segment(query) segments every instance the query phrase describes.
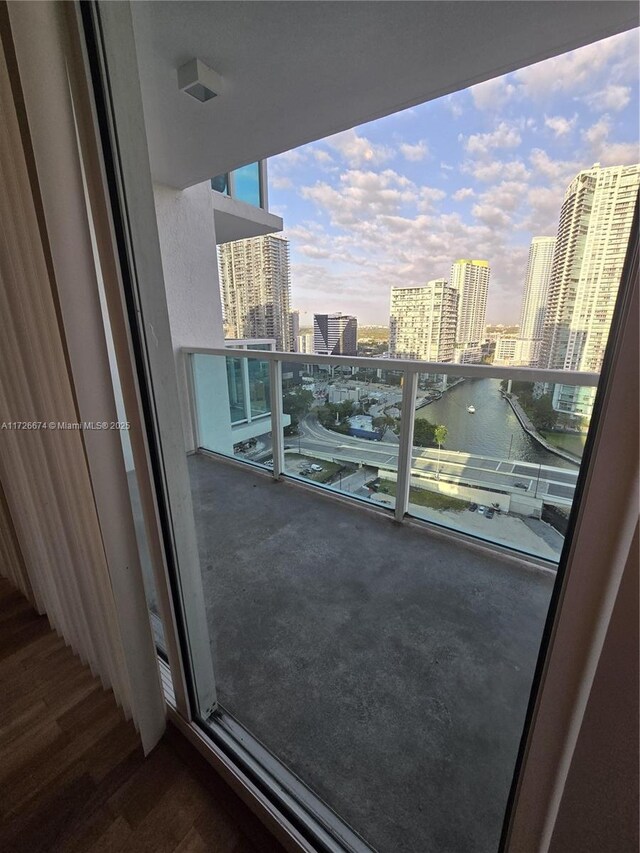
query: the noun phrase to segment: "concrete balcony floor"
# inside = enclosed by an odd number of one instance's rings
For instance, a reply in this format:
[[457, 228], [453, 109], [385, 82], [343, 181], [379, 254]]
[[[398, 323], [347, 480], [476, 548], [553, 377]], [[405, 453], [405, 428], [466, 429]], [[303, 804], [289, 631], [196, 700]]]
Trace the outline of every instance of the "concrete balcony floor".
[[188, 459], [220, 703], [375, 848], [386, 853], [458, 853], [496, 850], [554, 575], [516, 560], [480, 550], [413, 524], [398, 525], [385, 516], [287, 482], [277, 483], [255, 471], [196, 453]]

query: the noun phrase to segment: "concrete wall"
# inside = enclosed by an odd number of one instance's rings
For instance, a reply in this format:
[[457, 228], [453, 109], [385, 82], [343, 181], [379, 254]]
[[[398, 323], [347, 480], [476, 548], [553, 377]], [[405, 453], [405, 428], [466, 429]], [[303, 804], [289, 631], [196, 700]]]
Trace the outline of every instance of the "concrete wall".
[[510, 511], [523, 516], [537, 518], [541, 517], [543, 503], [541, 499], [530, 497], [524, 492], [520, 494], [513, 493], [511, 496]]
[[[413, 487], [448, 495], [461, 500], [490, 506], [498, 502], [501, 511], [509, 513], [511, 506], [511, 496], [509, 495], [452, 483], [444, 481], [427, 480], [420, 477], [412, 476], [409, 483]], [[393, 481], [397, 481], [397, 472], [379, 468], [379, 476]]]
[[[194, 429], [190, 419], [186, 360], [179, 350], [183, 346], [206, 347], [222, 347], [224, 343], [223, 319], [218, 270], [214, 218], [213, 194], [210, 183], [206, 182], [182, 191], [154, 183], [154, 197], [157, 219], [172, 343], [176, 361], [181, 409], [186, 449], [194, 450]], [[209, 388], [210, 401], [221, 421], [228, 410], [226, 380], [222, 381], [224, 371], [218, 370], [219, 381]]]

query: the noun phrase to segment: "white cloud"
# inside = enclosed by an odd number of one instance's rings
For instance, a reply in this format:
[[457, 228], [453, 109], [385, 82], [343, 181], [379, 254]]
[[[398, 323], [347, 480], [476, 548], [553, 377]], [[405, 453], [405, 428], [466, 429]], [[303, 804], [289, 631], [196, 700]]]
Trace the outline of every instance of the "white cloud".
[[472, 213], [475, 218], [484, 224], [488, 225], [495, 228], [503, 228], [507, 226], [511, 223], [511, 218], [498, 208], [491, 204], [483, 205], [477, 204], [472, 207]]
[[620, 111], [626, 107], [630, 101], [631, 95], [631, 87], [622, 85], [610, 84], [604, 88], [583, 98], [592, 110], [599, 111], [611, 110], [615, 112]]
[[326, 151], [322, 149], [312, 149], [311, 153], [315, 160], [321, 163], [333, 163], [334, 161], [330, 154]]
[[600, 163], [604, 166], [615, 165], [630, 165], [640, 161], [640, 147], [637, 142], [615, 142], [610, 139], [613, 126], [610, 116], [606, 113], [602, 118], [583, 132], [583, 138], [588, 145], [591, 161]]
[[270, 169], [276, 168], [277, 169], [285, 169], [300, 164], [304, 161], [304, 156], [301, 150], [293, 149], [277, 155], [269, 159], [269, 165]]
[[288, 189], [293, 187], [293, 183], [291, 179], [287, 177], [275, 175], [276, 176], [270, 177], [269, 182], [271, 186], [277, 189]]
[[472, 96], [476, 108], [480, 110], [491, 110], [498, 111], [512, 98], [516, 91], [516, 87], [512, 84], [508, 82], [506, 77], [499, 77], [485, 81], [470, 88], [470, 92]]
[[424, 140], [422, 140], [415, 144], [405, 143], [400, 144], [399, 148], [401, 153], [406, 160], [415, 162], [423, 160], [428, 156], [429, 150], [427, 144]]
[[526, 198], [528, 214], [523, 224], [530, 234], [538, 236], [555, 236], [557, 229], [559, 215], [566, 186], [565, 182], [555, 182], [557, 183], [531, 187]]
[[543, 61], [516, 71], [513, 76], [518, 86], [520, 93], [535, 100], [546, 99], [553, 93], [578, 93], [592, 91], [595, 79], [606, 74], [609, 81], [617, 83], [630, 82], [637, 79], [638, 30], [632, 30]]
[[467, 198], [475, 196], [475, 191], [469, 187], [461, 188], [454, 193], [453, 194], [453, 198], [457, 201], [461, 201]]
[[393, 151], [386, 146], [374, 144], [364, 136], [359, 136], [355, 128], [339, 133], [326, 139], [325, 143], [337, 151], [350, 168], [355, 168], [365, 165], [379, 165], [392, 157]]
[[466, 174], [470, 174], [478, 180], [486, 183], [500, 179], [507, 180], [526, 180], [529, 176], [529, 172], [523, 162], [519, 160], [504, 161], [498, 160], [485, 162], [465, 161], [461, 167], [461, 171]]
[[446, 197], [446, 193], [444, 191], [437, 188], [426, 186], [422, 186], [419, 190], [419, 196], [417, 204], [418, 209], [422, 212], [427, 212], [433, 209], [436, 203]]
[[604, 115], [601, 119], [583, 132], [583, 138], [595, 149], [600, 149], [603, 143], [607, 140], [612, 128], [610, 119], [608, 115]]
[[545, 115], [544, 120], [545, 126], [553, 132], [556, 138], [560, 138], [566, 136], [571, 133], [576, 124], [578, 117], [576, 113], [572, 118], [568, 119], [562, 116], [549, 116]]
[[606, 113], [602, 118], [583, 132], [582, 136], [588, 146], [592, 162], [600, 162], [602, 166], [617, 165], [630, 165], [640, 161], [640, 148], [637, 142], [613, 142], [610, 138], [613, 127], [610, 116]]
[[502, 211], [514, 212], [524, 202], [528, 188], [526, 182], [512, 181], [502, 181], [502, 182], [484, 191], [480, 197], [480, 204], [487, 206], [494, 207]]
[[473, 134], [468, 137], [465, 144], [466, 149], [469, 153], [483, 155], [489, 153], [492, 149], [499, 148], [514, 148], [521, 144], [521, 137], [517, 128], [502, 120], [497, 126], [495, 130], [491, 132], [479, 134]]
[[568, 183], [581, 167], [581, 162], [578, 160], [574, 161], [554, 160], [544, 150], [537, 148], [533, 148], [529, 156], [529, 160], [534, 170], [548, 179], [554, 180], [561, 178]]
[[407, 178], [390, 169], [381, 172], [350, 170], [341, 175], [339, 184], [336, 188], [325, 182], [317, 182], [314, 186], [302, 187], [300, 192], [302, 196], [315, 202], [330, 218], [333, 223], [342, 227], [351, 227], [360, 220], [365, 224], [371, 222], [377, 215], [398, 213], [405, 205], [416, 205], [423, 200], [418, 188]]
[[444, 100], [444, 105], [451, 113], [454, 118], [458, 118], [461, 117], [464, 111], [460, 98], [461, 97], [459, 93], [455, 93], [447, 96]]

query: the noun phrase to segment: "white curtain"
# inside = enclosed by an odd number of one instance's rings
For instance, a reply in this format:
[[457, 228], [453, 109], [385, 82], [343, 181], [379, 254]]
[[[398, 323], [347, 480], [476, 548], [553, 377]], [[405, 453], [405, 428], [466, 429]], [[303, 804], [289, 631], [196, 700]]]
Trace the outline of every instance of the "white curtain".
[[[7, 59], [12, 60], [12, 44], [6, 56], [3, 45], [0, 62], [0, 423], [0, 482], [5, 501], [6, 524], [0, 523], [0, 556], [11, 556], [11, 567], [2, 572], [31, 597], [33, 602], [105, 686], [112, 688], [118, 703], [138, 727], [145, 750], [152, 748], [164, 728], [164, 708], [142, 588], [137, 555], [131, 562], [121, 546], [116, 566], [114, 543], [123, 524], [132, 529], [130, 506], [116, 507], [111, 519], [103, 520], [104, 501], [97, 507], [106, 480], [114, 495], [113, 483], [126, 477], [122, 455], [101, 453], [94, 436], [58, 425], [80, 423], [86, 394], [72, 370], [74, 334], [65, 328], [60, 296], [75, 286], [79, 295], [95, 285], [94, 276], [55, 283], [62, 267], [60, 258], [91, 251], [87, 233], [73, 231], [74, 246], [60, 230], [59, 210], [52, 220], [39, 190], [36, 164], [25, 113], [16, 112], [18, 77], [14, 63], [10, 76]], [[106, 348], [103, 339], [85, 352], [84, 359], [100, 361]], [[10, 550], [9, 520], [15, 533], [13, 550], [21, 552], [23, 563]], [[74, 187], [67, 186], [69, 214], [73, 220]], [[44, 10], [49, 4], [24, 4]]]

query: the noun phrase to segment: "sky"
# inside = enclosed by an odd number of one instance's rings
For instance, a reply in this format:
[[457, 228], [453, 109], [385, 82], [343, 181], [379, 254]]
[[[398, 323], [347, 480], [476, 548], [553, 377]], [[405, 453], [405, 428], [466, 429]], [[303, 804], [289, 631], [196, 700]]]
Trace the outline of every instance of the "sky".
[[292, 307], [301, 311], [301, 326], [312, 325], [313, 313], [340, 311], [356, 315], [360, 324], [388, 324], [390, 286], [418, 285], [439, 277], [448, 277], [453, 259], [467, 257], [488, 259], [491, 266], [487, 323], [518, 323], [530, 238], [555, 234], [565, 189], [577, 172], [598, 162], [606, 166], [639, 162], [639, 31], [634, 30], [273, 157], [269, 161], [269, 209], [282, 217], [291, 250]]

